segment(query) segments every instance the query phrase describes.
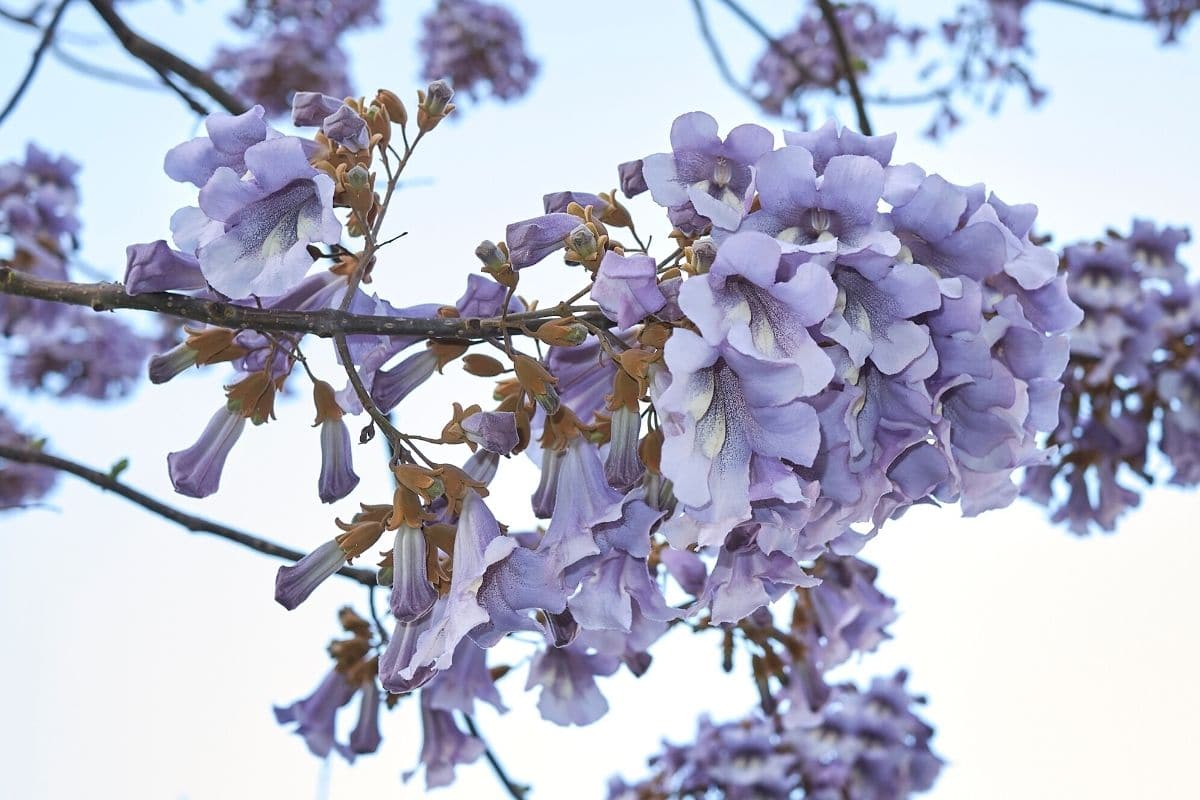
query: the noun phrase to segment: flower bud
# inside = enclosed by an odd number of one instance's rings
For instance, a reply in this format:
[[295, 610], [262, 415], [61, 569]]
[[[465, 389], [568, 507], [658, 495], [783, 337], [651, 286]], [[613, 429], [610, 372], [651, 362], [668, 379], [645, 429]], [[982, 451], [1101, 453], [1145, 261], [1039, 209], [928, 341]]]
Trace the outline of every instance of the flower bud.
[[378, 104], [385, 109], [391, 121], [402, 126], [406, 126], [408, 119], [408, 115], [406, 107], [398, 96], [394, 93], [385, 89], [378, 90], [375, 100]]
[[587, 262], [594, 260], [598, 254], [598, 244], [595, 234], [587, 224], [581, 224], [572, 230], [567, 237], [567, 245], [570, 251], [567, 255], [576, 261]]
[[424, 132], [432, 131], [439, 122], [451, 113], [456, 107], [450, 103], [454, 91], [445, 80], [438, 80], [431, 83], [424, 92], [418, 91], [419, 107], [417, 120], [419, 129]]
[[491, 272], [500, 270], [507, 266], [509, 262], [507, 255], [493, 242], [489, 240], [485, 240], [478, 245], [475, 250], [475, 254], [484, 265], [485, 270]]
[[493, 357], [481, 354], [469, 354], [463, 358], [463, 367], [465, 372], [478, 377], [495, 377], [503, 373], [505, 369], [502, 363]]
[[554, 346], [565, 346], [570, 347], [578, 345], [584, 342], [588, 335], [588, 328], [571, 317], [566, 317], [543, 323], [535, 332], [535, 336], [544, 343]]

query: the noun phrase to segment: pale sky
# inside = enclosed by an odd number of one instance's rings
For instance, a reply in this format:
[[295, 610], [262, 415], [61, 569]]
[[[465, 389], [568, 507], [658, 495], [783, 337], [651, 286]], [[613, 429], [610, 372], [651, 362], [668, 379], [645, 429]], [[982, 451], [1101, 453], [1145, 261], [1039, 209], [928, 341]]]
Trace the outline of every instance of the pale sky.
[[[336, 632], [335, 609], [366, 600], [359, 586], [330, 580], [300, 609], [287, 613], [271, 600], [277, 563], [212, 537], [195, 536], [66, 476], [47, 509], [0, 516], [0, 796], [35, 800], [75, 797], [133, 800], [234, 800], [276, 797], [423, 797], [423, 783], [398, 777], [415, 765], [421, 739], [411, 701], [384, 718], [384, 747], [351, 768], [336, 759], [326, 769], [273, 720], [269, 706], [308, 694], [328, 667], [323, 645]], [[1185, 797], [1194, 782], [1192, 728], [1200, 709], [1198, 628], [1200, 543], [1191, 527], [1200, 505], [1189, 492], [1156, 488], [1115, 535], [1076, 540], [1027, 503], [966, 521], [954, 510], [918, 510], [890, 524], [864, 551], [902, 611], [892, 641], [846, 673], [863, 679], [906, 665], [913, 688], [928, 695], [935, 750], [948, 761], [932, 799]], [[687, 110], [706, 109], [727, 129], [750, 120], [781, 130], [722, 84], [698, 36], [687, 0], [615, 1], [580, 12], [571, 3], [515, 2], [543, 73], [525, 101], [467, 109], [458, 124], [441, 126], [416, 156], [411, 175], [430, 180], [399, 195], [390, 227], [409, 231], [378, 268], [377, 290], [398, 305], [455, 299], [476, 263], [471, 251], [481, 238], [500, 238], [506, 222], [538, 214], [545, 191], [612, 189], [616, 163], [666, 149], [670, 120]], [[1040, 226], [1062, 242], [1127, 228], [1133, 215], [1200, 228], [1195, 90], [1200, 77], [1200, 36], [1190, 29], [1180, 45], [1164, 51], [1152, 31], [1035, 3], [1029, 14], [1037, 75], [1052, 92], [1043, 109], [1030, 112], [1015, 95], [995, 117], [971, 109], [965, 127], [940, 144], [919, 137], [927, 113], [872, 112], [878, 131], [899, 131], [896, 161], [913, 161], [958, 183], [985, 182], [1008, 202], [1036, 202]], [[48, 58], [29, 96], [0, 131], [0, 161], [17, 157], [28, 139], [81, 161], [84, 257], [116, 279], [126, 244], [165, 237], [171, 211], [194, 200], [194, 191], [161, 174], [161, 154], [196, 130], [195, 118], [170, 94], [138, 91], [84, 78]], [[613, 710], [593, 727], [566, 730], [539, 719], [521, 668], [501, 682], [510, 714], [480, 713], [480, 724], [515, 779], [535, 784], [532, 798], [601, 798], [610, 773], [636, 777], [662, 737], [687, 740], [701, 711], [723, 720], [743, 714], [754, 700], [748, 678], [720, 674], [718, 640], [676, 632], [659, 644], [648, 675], [600, 680]], [[307, 400], [280, 403], [278, 422], [248, 431], [230, 458], [219, 495], [200, 501], [177, 498], [179, 506], [306, 550], [331, 537], [333, 516], [351, 514], [357, 501], [391, 496], [383, 459], [374, 446], [356, 452], [360, 489], [330, 509], [316, 501], [318, 442]], [[55, 404], [0, 389], [3, 402], [50, 439], [51, 451], [100, 467], [130, 458], [124, 480], [169, 500], [165, 453], [189, 445], [222, 399], [220, 370], [188, 375], [114, 405]], [[386, 86], [409, 98], [418, 84], [414, 43], [421, 4], [389, 4], [386, 29], [349, 38], [361, 91]], [[201, 62], [232, 4], [212, 2], [175, 11], [169, 3], [122, 4], [132, 25]], [[452, 369], [400, 408], [405, 428], [438, 431], [450, 400], [474, 398], [484, 388]], [[534, 468], [518, 458], [504, 465], [490, 501], [499, 519], [527, 526]], [[0, 93], [16, 81], [35, 38], [0, 25]], [[549, 261], [524, 277], [521, 290], [554, 301], [575, 288], [579, 278]], [[756, 38], [714, 7], [712, 15], [736, 69], [749, 64], [761, 48]], [[500, 797], [502, 792], [481, 759], [437, 798]], [[138, 66], [104, 43], [73, 48], [95, 61], [139, 73]], [[70, 10], [63, 28], [104, 41], [85, 3]], [[781, 4], [746, 1], [775, 26], [788, 22]], [[922, 18], [954, 3], [910, 4]], [[332, 360], [321, 355], [315, 366], [333, 380]]]

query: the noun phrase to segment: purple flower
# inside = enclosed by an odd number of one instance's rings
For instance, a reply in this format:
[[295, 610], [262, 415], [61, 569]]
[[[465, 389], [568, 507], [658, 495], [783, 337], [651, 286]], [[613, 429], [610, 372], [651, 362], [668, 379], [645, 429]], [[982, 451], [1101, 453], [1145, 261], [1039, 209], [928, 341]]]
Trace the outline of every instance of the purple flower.
[[293, 565], [280, 567], [277, 572], [275, 592], [275, 600], [286, 609], [293, 610], [306, 600], [318, 586], [344, 566], [347, 561], [346, 554], [336, 540], [330, 540], [308, 554]]
[[464, 435], [468, 441], [486, 450], [502, 455], [509, 455], [517, 445], [519, 440], [516, 423], [516, 415], [512, 412], [478, 412], [463, 419], [461, 425]]
[[665, 434], [662, 455], [662, 471], [673, 483], [675, 495], [685, 509], [685, 518], [667, 525], [673, 546], [720, 544], [734, 526], [750, 517], [750, 500], [771, 497], [800, 500], [802, 487], [796, 477], [780, 458], [795, 464], [811, 464], [821, 440], [814, 408], [800, 400], [793, 369], [744, 356], [731, 349], [715, 349], [694, 333], [678, 329], [666, 345], [665, 359], [672, 376], [668, 388], [651, 391]]
[[[672, 210], [688, 210], [710, 220], [716, 227], [732, 230], [737, 228], [746, 212], [754, 175], [752, 167], [757, 160], [772, 148], [773, 134], [760, 126], [748, 124], [735, 127], [724, 140], [720, 139], [716, 120], [702, 112], [692, 112], [675, 119], [671, 132], [672, 153], [654, 154], [643, 159], [642, 173], [656, 203]], [[691, 227], [703, 227], [697, 219]]]
[[370, 144], [370, 134], [365, 120], [350, 106], [343, 104], [339, 109], [324, 120], [321, 129], [329, 138], [333, 142], [355, 152], [367, 149]]
[[595, 677], [611, 675], [619, 666], [619, 660], [610, 656], [588, 653], [582, 648], [574, 645], [560, 648], [549, 647], [539, 652], [533, 659], [526, 688], [542, 687], [537, 707], [543, 718], [559, 725], [588, 725], [602, 717], [608, 711], [608, 704], [595, 682]]
[[424, 616], [432, 607], [438, 596], [428, 577], [428, 552], [424, 531], [402, 524], [396, 532], [393, 550], [393, 567], [394, 573], [390, 595], [390, 607], [393, 615], [400, 623], [411, 623]]
[[634, 197], [649, 190], [643, 175], [643, 161], [639, 159], [634, 161], [624, 162], [618, 166], [620, 188], [623, 194], [630, 198]]
[[[0, 511], [8, 509], [18, 509], [37, 501], [50, 492], [57, 480], [57, 472], [47, 467], [7, 460], [0, 456]], [[0, 445], [23, 449], [36, 449], [37, 445], [32, 438], [18, 430], [4, 409], [0, 407]]]
[[298, 127], [321, 127], [325, 120], [341, 110], [345, 105], [344, 101], [318, 92], [308, 91], [299, 91], [292, 97], [292, 124]]
[[639, 255], [625, 256], [609, 250], [601, 260], [590, 295], [608, 317], [617, 323], [620, 328], [628, 328], [661, 309], [666, 303], [666, 299], [658, 287], [656, 277], [657, 269], [655, 260], [649, 256]]
[[168, 456], [168, 464], [171, 481], [177, 492], [192, 497], [206, 497], [217, 491], [226, 458], [245, 427], [246, 417], [223, 406], [212, 417], [196, 443], [185, 450], [172, 452]]
[[468, 639], [464, 639], [455, 651], [452, 668], [437, 674], [422, 693], [432, 708], [473, 714], [476, 700], [481, 700], [490, 704], [502, 714], [507, 711], [487, 665], [487, 651]]
[[423, 32], [418, 47], [424, 59], [422, 74], [425, 80], [447, 79], [459, 92], [465, 92], [473, 101], [489, 95], [504, 101], [511, 101], [525, 94], [538, 71], [538, 65], [526, 52], [520, 25], [511, 12], [501, 5], [470, 0], [438, 0], [437, 4], [422, 20]]
[[360, 707], [358, 720], [349, 737], [348, 746], [338, 746], [339, 752], [351, 763], [357, 755], [363, 755], [376, 752], [382, 742], [378, 721], [381, 700], [379, 686], [375, 677], [371, 676], [369, 680], [360, 687]]
[[554, 213], [510, 224], [506, 228], [506, 239], [512, 269], [519, 269], [536, 264], [553, 252], [566, 246], [566, 237], [583, 222], [580, 218], [566, 213]]
[[[424, 766], [426, 788], [431, 789], [453, 783], [455, 768], [459, 765], [473, 762], [486, 750], [481, 740], [462, 731], [458, 726], [450, 712], [435, 708], [430, 704], [428, 692], [422, 692], [420, 705], [423, 739], [419, 762]], [[408, 780], [416, 771], [404, 773], [404, 779]]]
[[338, 710], [350, 702], [357, 688], [340, 672], [335, 669], [329, 672], [311, 695], [287, 707], [275, 707], [274, 711], [277, 722], [282, 725], [296, 723], [295, 732], [304, 738], [311, 753], [322, 758], [327, 757], [335, 747], [335, 724]]
[[262, 142], [246, 150], [244, 158], [253, 179], [246, 180], [230, 167], [219, 167], [200, 192], [200, 210], [209, 218], [224, 225], [223, 233], [201, 243], [198, 252], [200, 267], [209, 283], [220, 292], [234, 298], [281, 295], [298, 284], [313, 263], [307, 248], [311, 243], [337, 243], [342, 229], [332, 210], [333, 180], [309, 165], [302, 140], [288, 137]]
[[127, 247], [127, 265], [124, 283], [126, 292], [131, 295], [151, 292], [205, 289], [207, 285], [196, 257], [172, 249], [163, 239], [152, 243], [131, 245]]
[[341, 97], [352, 95], [348, 74], [348, 60], [337, 38], [342, 28], [306, 17], [293, 25], [268, 31], [260, 39], [244, 47], [222, 47], [217, 50], [209, 69], [237, 95], [249, 103], [261, 104], [270, 115], [280, 116], [290, 112], [293, 95], [300, 89]]

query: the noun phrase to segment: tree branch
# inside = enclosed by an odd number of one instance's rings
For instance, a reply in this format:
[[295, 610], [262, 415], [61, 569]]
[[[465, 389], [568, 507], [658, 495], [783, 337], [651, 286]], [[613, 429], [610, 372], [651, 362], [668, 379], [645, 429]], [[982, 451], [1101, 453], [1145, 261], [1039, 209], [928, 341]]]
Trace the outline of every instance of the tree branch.
[[0, 125], [4, 122], [16, 108], [19, 102], [31, 84], [45, 53], [51, 47], [56, 31], [65, 11], [71, 0], [61, 0], [53, 16], [43, 31], [42, 36], [32, 56], [30, 64], [17, 88], [0, 114]]
[[509, 777], [489, 746], [481, 735], [473, 718], [470, 714], [463, 713], [463, 717], [469, 732], [483, 744], [485, 757], [493, 771], [513, 800], [525, 800], [529, 787], [516, 783]]
[[[0, 459], [29, 464], [37, 464], [72, 474], [104, 490], [113, 492], [148, 510], [193, 532], [209, 533], [236, 543], [268, 556], [294, 562], [304, 557], [304, 553], [253, 535], [182, 511], [155, 499], [118, 481], [112, 475], [69, 460], [39, 451], [0, 444]], [[373, 571], [348, 566], [344, 566], [337, 574], [371, 587], [376, 584], [376, 577]]]
[[502, 334], [505, 327], [520, 333], [523, 327], [534, 331], [551, 318], [575, 311], [584, 311], [577, 317], [603, 327], [612, 323], [591, 307], [563, 309], [557, 306], [533, 312], [509, 315], [506, 322], [500, 319], [452, 318], [420, 318], [358, 315], [333, 309], [308, 312], [262, 309], [168, 292], [128, 295], [120, 283], [85, 284], [37, 278], [7, 266], [0, 266], [0, 293], [89, 307], [96, 311], [123, 309], [143, 310], [228, 328], [306, 333], [329, 339], [337, 334], [366, 334], [456, 339], [481, 339]]
[[173, 53], [134, 32], [114, 9], [111, 0], [88, 0], [92, 6], [128, 53], [146, 64], [164, 79], [173, 90], [180, 92], [164, 75], [164, 71], [173, 73], [194, 87], [202, 91], [231, 114], [240, 114], [247, 110], [246, 106], [214, 80], [212, 76]]
[[816, 0], [834, 42], [857, 114], [860, 132], [866, 135], [872, 135], [872, 129], [864, 99], [857, 80], [853, 63], [837, 13], [830, 0]]
[[1088, 2], [1084, 0], [1045, 0], [1045, 2], [1056, 4], [1099, 15], [1127, 21], [1144, 22], [1151, 22], [1155, 21], [1145, 15]]

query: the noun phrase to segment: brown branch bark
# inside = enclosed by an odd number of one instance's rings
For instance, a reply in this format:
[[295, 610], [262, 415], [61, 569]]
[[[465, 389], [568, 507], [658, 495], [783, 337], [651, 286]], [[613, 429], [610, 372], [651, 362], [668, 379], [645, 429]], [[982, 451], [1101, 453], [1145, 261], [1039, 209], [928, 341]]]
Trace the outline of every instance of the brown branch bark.
[[[146, 64], [159, 75], [174, 91], [180, 91], [164, 73], [172, 73], [207, 95], [231, 114], [240, 114], [247, 110], [246, 106], [218, 83], [211, 75], [168, 50], [146, 39], [132, 30], [114, 8], [111, 0], [89, 0], [90, 4], [129, 54]], [[188, 104], [195, 108], [194, 101]]]
[[[531, 313], [509, 315], [506, 323], [500, 319], [450, 318], [417, 318], [358, 315], [333, 309], [308, 312], [262, 309], [236, 305], [231, 302], [198, 298], [167, 292], [129, 295], [119, 283], [84, 284], [38, 278], [5, 266], [0, 266], [0, 293], [89, 307], [96, 311], [127, 309], [149, 311], [188, 320], [234, 329], [305, 333], [327, 338], [340, 334], [367, 334], [456, 339], [481, 339], [502, 334], [505, 327], [519, 333], [523, 327], [535, 330], [551, 318], [568, 312], [555, 307]], [[612, 324], [591, 306], [578, 316], [603, 328]]]
[[[262, 538], [182, 511], [122, 483], [109, 474], [70, 460], [35, 450], [0, 444], [0, 459], [30, 464], [38, 464], [74, 475], [106, 491], [110, 491], [192, 532], [212, 534], [274, 558], [295, 562], [307, 554]], [[375, 572], [345, 565], [337, 574], [368, 586], [374, 586], [376, 582]]]
[[843, 31], [836, 12], [830, 0], [817, 0], [825, 22], [833, 39], [857, 115], [860, 132], [866, 135], [872, 135], [872, 128], [867, 111], [865, 101], [857, 80], [851, 55], [848, 48]]

